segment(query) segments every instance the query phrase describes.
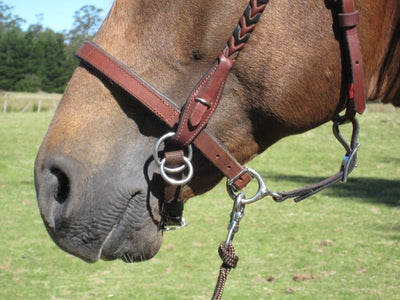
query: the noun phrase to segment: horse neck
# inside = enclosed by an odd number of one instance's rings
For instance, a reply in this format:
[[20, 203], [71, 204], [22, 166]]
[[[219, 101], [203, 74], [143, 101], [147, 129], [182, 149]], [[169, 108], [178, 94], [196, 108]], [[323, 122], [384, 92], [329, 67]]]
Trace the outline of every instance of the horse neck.
[[[375, 5], [374, 9], [369, 9], [375, 14], [370, 16], [366, 23], [372, 26], [364, 31], [367, 40], [370, 40], [371, 51], [367, 50], [363, 52], [366, 63], [366, 76], [369, 81], [368, 99], [379, 99], [385, 103], [391, 103], [400, 107], [400, 14], [400, 0], [392, 0], [390, 1], [380, 1], [368, 3], [368, 5]], [[378, 36], [373, 42], [371, 38], [371, 30], [375, 31]], [[363, 31], [363, 29], [360, 25], [360, 30]]]

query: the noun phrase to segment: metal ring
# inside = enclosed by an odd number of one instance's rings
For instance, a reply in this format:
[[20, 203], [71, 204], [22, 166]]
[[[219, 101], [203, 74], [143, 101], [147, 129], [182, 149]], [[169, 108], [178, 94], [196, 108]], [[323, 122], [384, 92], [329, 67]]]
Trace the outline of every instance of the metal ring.
[[168, 138], [172, 137], [176, 134], [173, 132], [169, 132], [158, 139], [155, 145], [155, 147], [153, 155], [154, 160], [157, 164], [159, 167], [161, 164], [161, 162], [158, 156], [158, 150], [162, 142], [163, 142]]
[[[159, 149], [162, 142], [163, 142], [167, 139], [172, 137], [176, 134], [174, 132], [170, 132], [159, 138], [155, 145], [155, 149], [153, 155], [154, 160], [157, 164], [160, 168], [161, 166], [162, 160], [159, 159], [158, 154]], [[186, 163], [181, 166], [174, 168], [169, 168], [164, 166], [164, 170], [169, 173], [178, 173], [184, 170], [187, 166], [187, 164]], [[187, 159], [190, 161], [192, 158], [193, 154], [193, 150], [192, 145], [189, 144], [187, 147], [188, 147], [188, 154]]]
[[184, 185], [187, 183], [192, 179], [193, 175], [193, 167], [190, 160], [186, 157], [183, 157], [185, 163], [184, 167], [186, 168], [187, 166], [188, 170], [188, 173], [186, 177], [180, 180], [175, 179], [168, 176], [165, 168], [165, 161], [166, 163], [165, 157], [161, 162], [160, 167], [161, 175], [166, 182], [172, 185], [177, 185], [175, 186]]
[[247, 198], [241, 193], [236, 194], [235, 192], [237, 192], [234, 188], [231, 180], [227, 180], [227, 189], [228, 193], [232, 199], [236, 201], [241, 194], [240, 205], [244, 205], [252, 203], [257, 201], [269, 195], [271, 195], [271, 193], [265, 184], [261, 175], [254, 170], [250, 168], [246, 168], [246, 173], [248, 173], [251, 177], [256, 179], [258, 184], [258, 189], [256, 193], [251, 197]]

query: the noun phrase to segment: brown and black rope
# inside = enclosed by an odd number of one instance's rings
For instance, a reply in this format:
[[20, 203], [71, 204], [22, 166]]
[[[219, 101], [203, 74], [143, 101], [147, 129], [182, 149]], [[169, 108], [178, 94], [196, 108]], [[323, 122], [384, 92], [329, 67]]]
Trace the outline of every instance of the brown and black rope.
[[231, 269], [236, 267], [239, 257], [235, 254], [235, 250], [232, 243], [229, 243], [227, 246], [224, 242], [219, 245], [218, 251], [220, 258], [221, 256], [222, 261], [217, 282], [212, 299], [215, 300], [221, 300], [226, 281]]
[[269, 0], [251, 0], [245, 10], [244, 14], [240, 19], [232, 35], [229, 39], [227, 43], [227, 47], [225, 48], [224, 55], [227, 57], [233, 57], [234, 60], [238, 56], [240, 51], [245, 45], [249, 39], [251, 34], [260, 18], [260, 17], [266, 6]]

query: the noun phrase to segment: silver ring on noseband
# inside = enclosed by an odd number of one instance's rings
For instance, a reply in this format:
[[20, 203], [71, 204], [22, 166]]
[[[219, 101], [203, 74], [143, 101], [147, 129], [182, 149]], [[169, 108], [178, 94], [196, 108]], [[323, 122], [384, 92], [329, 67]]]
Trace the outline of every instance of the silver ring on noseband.
[[188, 184], [187, 183], [192, 179], [193, 175], [193, 167], [190, 161], [187, 157], [183, 157], [185, 164], [183, 165], [184, 169], [188, 168], [188, 174], [182, 179], [175, 179], [168, 176], [167, 173], [179, 173], [177, 172], [168, 172], [166, 167], [165, 166], [166, 158], [162, 159], [161, 163], [160, 168], [161, 175], [166, 182], [172, 185], [176, 185], [176, 186]]
[[[161, 144], [162, 143], [167, 139], [172, 137], [176, 134], [174, 132], [170, 132], [159, 138], [155, 145], [155, 149], [153, 155], [154, 160], [157, 164], [160, 168], [161, 166], [162, 160], [159, 159], [158, 154], [159, 149]], [[183, 164], [182, 166], [175, 168], [169, 168], [164, 166], [165, 171], [168, 173], [178, 173], [184, 170], [187, 166], [187, 164]], [[187, 158], [190, 162], [191, 161], [193, 154], [193, 149], [191, 144], [190, 143], [187, 147], [188, 154]]]
[[[188, 157], [183, 156], [184, 164], [178, 167], [174, 168], [165, 167], [166, 159], [164, 158], [160, 160], [158, 155], [159, 149], [161, 145], [165, 140], [174, 136], [175, 134], [174, 132], [170, 132], [160, 137], [156, 143], [153, 155], [154, 160], [160, 168], [161, 175], [165, 181], [172, 185], [183, 185], [189, 182], [193, 176], [193, 167], [191, 161], [193, 154], [193, 150], [192, 145], [188, 144], [187, 148]], [[174, 179], [166, 174], [173, 174], [180, 173], [186, 169], [188, 169], [188, 174], [182, 179]]]

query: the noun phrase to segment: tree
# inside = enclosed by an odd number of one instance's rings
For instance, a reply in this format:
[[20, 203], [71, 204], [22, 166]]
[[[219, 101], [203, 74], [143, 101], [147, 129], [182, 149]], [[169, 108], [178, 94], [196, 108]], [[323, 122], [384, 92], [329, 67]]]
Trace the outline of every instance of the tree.
[[75, 54], [84, 41], [88, 40], [92, 40], [102, 21], [102, 19], [99, 15], [103, 10], [96, 7], [92, 5], [86, 5], [77, 10], [74, 14], [74, 19], [73, 28], [69, 32], [65, 33], [67, 42], [66, 45], [67, 58], [67, 63], [70, 67], [69, 72], [71, 74], [78, 64], [78, 60], [76, 59]]
[[17, 82], [23, 79], [28, 72], [28, 59], [29, 53], [24, 33], [18, 28], [16, 28], [7, 30], [1, 34], [0, 41], [0, 88], [6, 90], [16, 90], [16, 86]]
[[39, 73], [42, 83], [42, 90], [49, 92], [63, 92], [64, 89], [70, 76], [68, 65], [66, 63], [65, 39], [64, 35], [60, 33], [56, 33], [49, 29], [47, 29], [39, 35], [39, 38], [37, 48], [43, 55], [42, 62]]
[[74, 14], [74, 19], [73, 28], [68, 32], [67, 37], [69, 42], [73, 44], [79, 43], [80, 45], [83, 41], [92, 39], [102, 21], [102, 19], [99, 15], [103, 10], [96, 7], [92, 5], [86, 5], [77, 10]]
[[13, 15], [11, 11], [12, 11], [13, 7], [11, 7], [6, 4], [2, 1], [0, 1], [0, 29], [1, 31], [15, 28], [20, 28], [20, 25], [25, 22], [25, 20], [16, 15]]
[[11, 12], [13, 8], [7, 5], [2, 1], [0, 1], [0, 89], [10, 90], [14, 90], [17, 82], [24, 77], [26, 70], [25, 60], [26, 56], [26, 45], [23, 32], [19, 26], [25, 21]]
[[25, 33], [19, 26], [25, 21], [12, 13], [12, 8], [0, 0], [0, 89], [15, 91], [27, 91], [34, 92], [40, 90], [48, 92], [63, 92], [68, 80], [71, 76], [78, 63], [75, 57], [75, 52], [84, 40], [91, 39], [94, 35], [101, 22], [99, 15], [103, 10], [91, 5], [84, 6], [79, 10], [75, 12], [73, 29], [67, 33], [57, 33], [48, 28], [44, 28], [40, 23], [31, 25]]

